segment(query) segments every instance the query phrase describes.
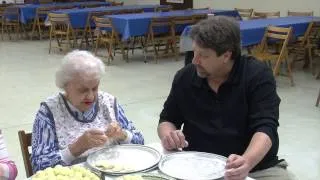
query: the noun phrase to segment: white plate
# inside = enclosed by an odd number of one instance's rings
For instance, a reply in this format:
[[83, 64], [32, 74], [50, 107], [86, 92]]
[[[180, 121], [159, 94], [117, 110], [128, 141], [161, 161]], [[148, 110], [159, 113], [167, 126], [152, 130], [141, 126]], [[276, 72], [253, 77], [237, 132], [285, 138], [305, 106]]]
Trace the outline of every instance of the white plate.
[[[160, 162], [161, 156], [159, 152], [153, 148], [146, 146], [129, 144], [131, 145], [120, 145], [102, 149], [93, 153], [88, 156], [87, 161], [88, 165], [92, 168], [106, 174], [113, 175], [120, 175], [139, 172], [146, 170], [155, 166]], [[109, 170], [104, 170], [95, 166], [96, 162], [102, 160], [106, 160], [108, 163], [122, 165], [130, 167], [134, 169], [116, 172]]]
[[[144, 180], [176, 180], [172, 178], [165, 175], [162, 175], [154, 173], [138, 173], [136, 174], [132, 174], [135, 175], [140, 175], [143, 179]], [[119, 176], [121, 177], [114, 178], [117, 180], [124, 180], [124, 176]], [[109, 180], [113, 180], [115, 179], [111, 179]], [[105, 179], [108, 180], [110, 179]]]
[[174, 178], [188, 180], [208, 180], [219, 179], [223, 178], [225, 172], [226, 158], [222, 156], [214, 154], [199, 152], [179, 152], [177, 153], [173, 153], [166, 156], [159, 162], [159, 168], [161, 172], [165, 174]]

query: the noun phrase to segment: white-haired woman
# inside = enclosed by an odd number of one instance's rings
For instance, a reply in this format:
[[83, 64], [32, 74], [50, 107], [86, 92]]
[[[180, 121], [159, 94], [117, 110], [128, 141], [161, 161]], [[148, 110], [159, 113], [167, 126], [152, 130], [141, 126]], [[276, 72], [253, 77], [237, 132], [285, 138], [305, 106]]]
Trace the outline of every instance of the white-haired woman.
[[87, 155], [94, 151], [107, 145], [119, 143], [126, 143], [143, 144], [144, 140], [142, 134], [136, 130], [132, 122], [127, 119], [122, 108], [118, 103], [115, 97], [105, 92], [98, 91], [100, 79], [105, 70], [104, 65], [101, 60], [86, 51], [75, 50], [64, 57], [62, 64], [56, 75], [56, 85], [64, 91], [52, 97], [47, 98], [41, 105], [34, 122], [32, 140], [32, 152], [31, 161], [34, 172], [59, 164], [64, 165], [69, 165], [83, 161]]

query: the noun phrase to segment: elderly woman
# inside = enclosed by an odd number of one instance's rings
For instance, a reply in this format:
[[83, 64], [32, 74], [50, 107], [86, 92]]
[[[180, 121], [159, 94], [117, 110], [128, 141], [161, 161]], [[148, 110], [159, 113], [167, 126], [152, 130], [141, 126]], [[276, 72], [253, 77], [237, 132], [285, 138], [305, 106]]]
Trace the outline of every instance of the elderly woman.
[[111, 144], [120, 144], [124, 143], [143, 144], [144, 140], [142, 134], [136, 130], [132, 122], [127, 119], [122, 108], [118, 103], [115, 97], [105, 92], [98, 92], [101, 77], [105, 70], [104, 65], [101, 60], [86, 51], [80, 51], [76, 50], [66, 55], [63, 60], [61, 67], [56, 73], [56, 85], [64, 91], [42, 102], [33, 126], [32, 145], [32, 154], [31, 159], [34, 172], [59, 164], [64, 165], [70, 165], [84, 161], [86, 156], [94, 151]]
[[6, 146], [4, 142], [4, 139], [1, 133], [1, 129], [0, 131], [0, 179], [7, 180], [13, 180], [16, 178], [17, 174], [17, 169], [15, 163], [11, 160], [9, 158], [8, 152]]

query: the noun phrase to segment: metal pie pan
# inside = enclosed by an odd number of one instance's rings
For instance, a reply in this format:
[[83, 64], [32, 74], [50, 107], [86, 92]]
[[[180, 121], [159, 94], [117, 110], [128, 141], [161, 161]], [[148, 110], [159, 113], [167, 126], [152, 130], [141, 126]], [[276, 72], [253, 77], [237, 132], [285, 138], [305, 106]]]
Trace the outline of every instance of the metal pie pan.
[[189, 152], [180, 152], [169, 154], [162, 158], [158, 165], [161, 172], [164, 174], [177, 179], [190, 180], [214, 180], [223, 178], [225, 171], [225, 167], [227, 158], [219, 155], [201, 152], [195, 152], [191, 151]]
[[[127, 145], [119, 145], [113, 146], [99, 150], [89, 155], [87, 159], [87, 164], [92, 168], [105, 174], [110, 175], [115, 175], [115, 176], [133, 173], [141, 172], [149, 169], [155, 166], [157, 166], [161, 158], [161, 154], [156, 150], [150, 147], [142, 145], [137, 145], [129, 144]], [[101, 160], [105, 161], [111, 164], [127, 166], [131, 166], [131, 169], [124, 169], [118, 172], [111, 169], [110, 170], [96, 167], [96, 163]]]

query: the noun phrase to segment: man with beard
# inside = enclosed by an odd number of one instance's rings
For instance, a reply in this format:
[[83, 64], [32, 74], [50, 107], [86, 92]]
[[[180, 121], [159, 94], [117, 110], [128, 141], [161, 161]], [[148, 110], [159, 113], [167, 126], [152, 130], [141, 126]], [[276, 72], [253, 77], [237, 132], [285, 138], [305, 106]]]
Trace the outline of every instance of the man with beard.
[[225, 180], [242, 180], [249, 176], [258, 180], [287, 180], [291, 179], [288, 174], [286, 160], [278, 160], [279, 139], [277, 129], [279, 125], [279, 109], [280, 99], [277, 94], [276, 83], [271, 70], [263, 63], [252, 57], [241, 55], [240, 30], [238, 22], [234, 19], [222, 16], [217, 16], [201, 21], [192, 28], [191, 33], [194, 55], [193, 62], [176, 73], [171, 90], [162, 110], [158, 127], [158, 134], [165, 149], [170, 150], [181, 148], [188, 151], [197, 151], [213, 153], [228, 157], [226, 167]]

